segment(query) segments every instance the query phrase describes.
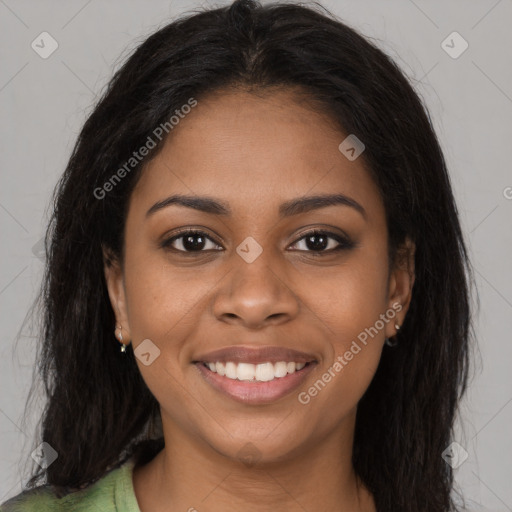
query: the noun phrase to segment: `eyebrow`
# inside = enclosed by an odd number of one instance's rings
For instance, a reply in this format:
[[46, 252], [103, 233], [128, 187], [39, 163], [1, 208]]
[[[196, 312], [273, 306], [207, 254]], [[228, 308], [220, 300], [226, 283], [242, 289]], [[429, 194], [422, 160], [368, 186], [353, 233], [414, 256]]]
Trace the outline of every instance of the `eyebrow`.
[[[328, 194], [303, 197], [291, 200], [281, 204], [278, 209], [280, 218], [284, 218], [331, 206], [339, 205], [351, 207], [357, 211], [367, 220], [366, 211], [360, 203], [353, 199], [343, 194]], [[146, 218], [158, 211], [172, 205], [177, 205], [190, 208], [210, 214], [222, 216], [230, 216], [232, 212], [227, 203], [216, 198], [205, 196], [201, 196], [181, 195], [177, 194], [168, 197], [154, 204], [146, 213]]]

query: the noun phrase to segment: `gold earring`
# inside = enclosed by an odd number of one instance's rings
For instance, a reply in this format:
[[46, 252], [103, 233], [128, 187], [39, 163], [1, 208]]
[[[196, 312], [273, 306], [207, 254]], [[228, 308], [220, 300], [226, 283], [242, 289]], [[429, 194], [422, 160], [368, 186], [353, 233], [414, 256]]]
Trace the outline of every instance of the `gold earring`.
[[122, 330], [122, 326], [121, 325], [117, 326], [116, 324], [116, 330], [119, 329], [119, 332], [116, 336], [121, 344], [120, 352], [124, 353], [126, 352], [126, 346], [123, 342]]
[[[385, 340], [385, 344], [391, 347], [395, 347], [398, 343], [398, 340], [396, 339], [396, 335], [391, 338], [386, 338]], [[399, 323], [398, 325], [396, 322], [394, 326], [397, 331], [397, 333], [400, 329]]]

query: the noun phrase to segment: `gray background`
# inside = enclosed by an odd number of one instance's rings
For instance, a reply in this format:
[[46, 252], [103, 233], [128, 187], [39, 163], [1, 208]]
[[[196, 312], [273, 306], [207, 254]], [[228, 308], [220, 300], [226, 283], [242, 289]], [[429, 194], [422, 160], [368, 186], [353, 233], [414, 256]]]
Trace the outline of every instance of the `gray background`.
[[[456, 478], [472, 510], [512, 511], [512, 442], [510, 433], [512, 420], [512, 382], [510, 366], [512, 359], [512, 273], [510, 268], [512, 243], [512, 176], [511, 169], [512, 71], [511, 61], [512, 35], [512, 0], [443, 1], [409, 0], [370, 1], [324, 0], [323, 4], [353, 27], [375, 39], [376, 44], [394, 57], [416, 86], [428, 106], [447, 159], [464, 229], [474, 263], [481, 310], [476, 322], [480, 351], [469, 393], [463, 405], [456, 439], [470, 455], [456, 471]], [[1, 246], [0, 284], [1, 332], [0, 359], [0, 502], [20, 491], [25, 461], [30, 457], [35, 429], [42, 402], [36, 399], [28, 423], [21, 422], [35, 354], [33, 333], [25, 327], [15, 348], [17, 334], [40, 283], [43, 263], [36, 250], [46, 222], [51, 191], [63, 170], [79, 130], [100, 93], [121, 60], [150, 33], [184, 11], [214, 3], [193, 1], [33, 1], [0, 0], [0, 95], [1, 171], [0, 206]], [[60, 46], [48, 59], [42, 59], [31, 47], [31, 43], [42, 31], [48, 31]], [[440, 43], [455, 30], [470, 44], [467, 50], [455, 60], [446, 53]]]

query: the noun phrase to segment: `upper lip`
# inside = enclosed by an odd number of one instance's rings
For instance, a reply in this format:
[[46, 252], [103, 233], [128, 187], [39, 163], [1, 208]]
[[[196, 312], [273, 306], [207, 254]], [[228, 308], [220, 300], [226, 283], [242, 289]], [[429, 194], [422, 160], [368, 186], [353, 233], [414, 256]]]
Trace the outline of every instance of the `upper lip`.
[[194, 362], [225, 362], [260, 364], [268, 362], [274, 363], [281, 362], [292, 362], [305, 363], [317, 361], [314, 355], [288, 348], [275, 346], [269, 346], [254, 348], [243, 346], [231, 346], [203, 354], [195, 358]]

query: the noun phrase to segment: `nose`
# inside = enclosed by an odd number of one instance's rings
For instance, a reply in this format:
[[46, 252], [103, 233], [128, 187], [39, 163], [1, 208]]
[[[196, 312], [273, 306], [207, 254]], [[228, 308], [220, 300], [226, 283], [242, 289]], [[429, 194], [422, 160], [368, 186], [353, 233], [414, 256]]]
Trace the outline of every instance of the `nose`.
[[222, 282], [223, 286], [214, 297], [213, 311], [219, 321], [255, 330], [261, 329], [269, 325], [278, 325], [288, 322], [297, 316], [300, 306], [297, 296], [283, 272], [279, 270], [279, 266], [269, 261], [264, 255], [265, 251], [254, 261], [250, 264], [242, 260], [235, 262], [235, 267]]

